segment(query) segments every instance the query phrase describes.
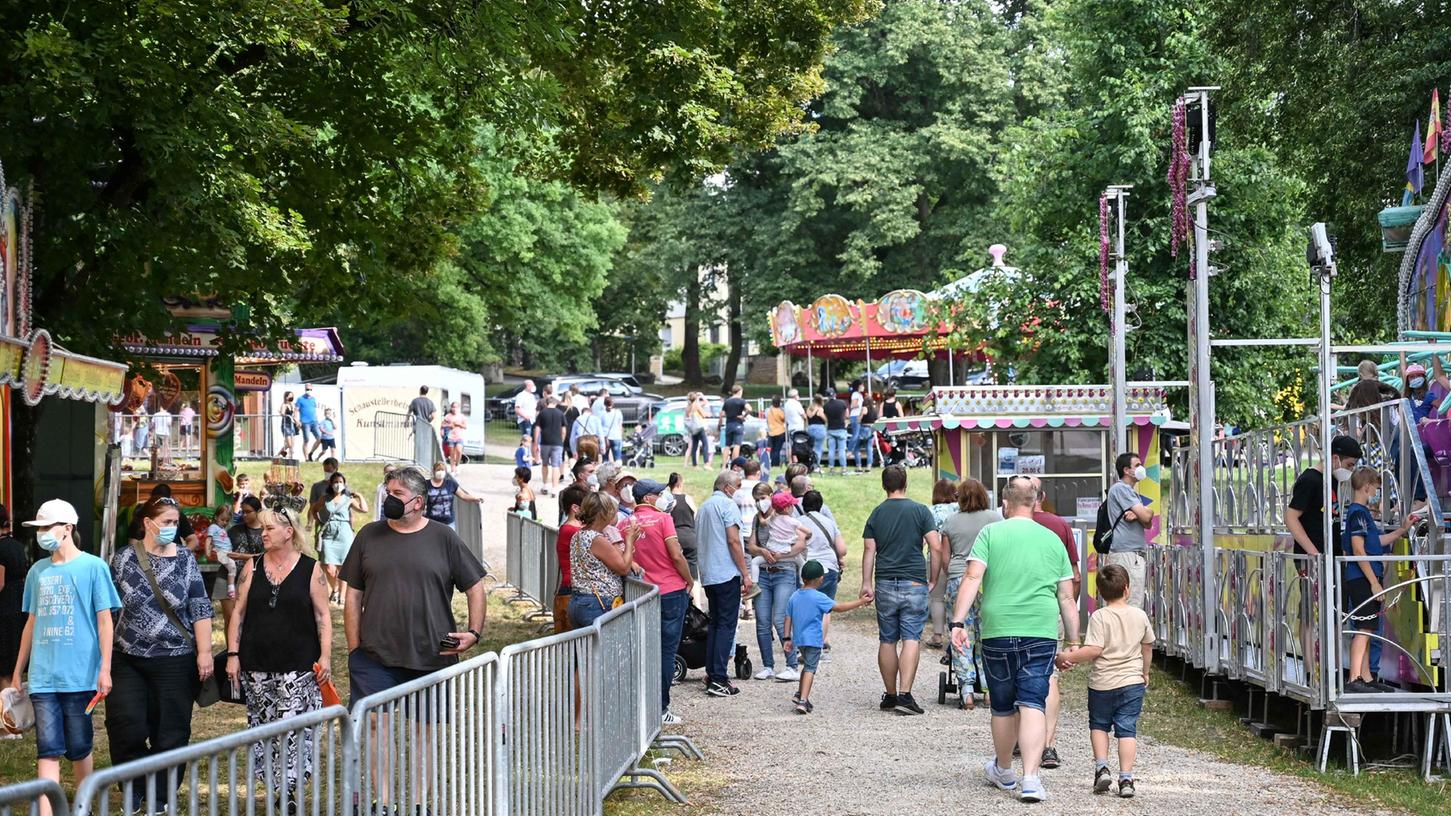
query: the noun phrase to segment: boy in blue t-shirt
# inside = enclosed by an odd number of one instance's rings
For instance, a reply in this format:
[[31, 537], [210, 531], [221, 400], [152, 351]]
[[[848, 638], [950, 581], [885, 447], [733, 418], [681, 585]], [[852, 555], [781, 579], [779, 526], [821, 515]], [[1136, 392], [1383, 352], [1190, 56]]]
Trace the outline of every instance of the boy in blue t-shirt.
[[[1351, 638], [1349, 676], [1344, 688], [1347, 693], [1393, 692], [1399, 689], [1375, 680], [1370, 664], [1370, 635], [1377, 630], [1382, 606], [1380, 595], [1383, 590], [1384, 562], [1360, 561], [1347, 561], [1344, 566], [1344, 607], [1357, 634]], [[1343, 551], [1348, 556], [1378, 556], [1387, 554], [1398, 540], [1404, 536], [1417, 519], [1415, 515], [1409, 515], [1404, 526], [1382, 534], [1368, 506], [1381, 486], [1381, 475], [1374, 468], [1362, 467], [1353, 472], [1350, 481], [1353, 496], [1343, 521]]]
[[[823, 618], [826, 613], [854, 610], [871, 602], [871, 598], [859, 598], [852, 601], [837, 603], [819, 590], [826, 572], [820, 562], [811, 559], [801, 569], [802, 588], [793, 593], [788, 603], [784, 627], [783, 645], [788, 655], [795, 649], [799, 649], [798, 661], [801, 667], [797, 694], [792, 698], [797, 714], [809, 714], [813, 709], [809, 696], [819, 661], [823, 642]], [[793, 642], [793, 630], [796, 636]]]
[[93, 729], [88, 709], [91, 698], [108, 694], [111, 688], [111, 660], [113, 637], [113, 612], [122, 606], [106, 562], [78, 549], [74, 531], [79, 518], [70, 503], [57, 499], [43, 503], [35, 520], [23, 523], [37, 530], [37, 544], [51, 555], [33, 565], [26, 578], [22, 604], [27, 617], [14, 673], [15, 688], [29, 662], [28, 691], [35, 715], [39, 777], [60, 782], [60, 757], [71, 760], [77, 787], [91, 771]]

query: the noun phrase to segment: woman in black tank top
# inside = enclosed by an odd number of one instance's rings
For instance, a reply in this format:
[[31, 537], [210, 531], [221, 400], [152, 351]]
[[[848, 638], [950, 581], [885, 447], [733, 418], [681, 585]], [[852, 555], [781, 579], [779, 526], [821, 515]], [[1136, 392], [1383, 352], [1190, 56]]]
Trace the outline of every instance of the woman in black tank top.
[[[250, 728], [322, 708], [320, 681], [329, 680], [332, 636], [326, 577], [315, 560], [299, 552], [303, 538], [295, 511], [286, 510], [261, 512], [263, 555], [244, 565], [239, 576], [235, 611], [229, 624], [225, 680], [245, 694]], [[257, 777], [287, 784], [284, 791], [279, 785], [274, 793], [292, 800], [300, 782], [310, 777], [314, 740], [313, 728], [306, 728], [282, 741], [259, 742], [252, 747]]]

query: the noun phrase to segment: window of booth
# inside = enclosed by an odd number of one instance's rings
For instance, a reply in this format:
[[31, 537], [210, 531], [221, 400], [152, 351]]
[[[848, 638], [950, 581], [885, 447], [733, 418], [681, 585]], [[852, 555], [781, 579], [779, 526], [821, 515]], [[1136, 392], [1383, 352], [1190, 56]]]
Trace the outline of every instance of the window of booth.
[[206, 450], [206, 423], [204, 407], [205, 371], [203, 365], [156, 363], [151, 371], [133, 375], [128, 384], [128, 399], [123, 410], [112, 415], [112, 440], [121, 446], [123, 478], [149, 482], [199, 482], [203, 479]]
[[1077, 516], [1079, 499], [1091, 500], [1095, 507], [1105, 488], [1107, 429], [1088, 429], [1038, 430], [998, 430], [974, 436], [972, 448], [975, 461], [970, 469], [992, 492], [993, 501], [997, 503], [1007, 479], [1015, 475], [1036, 475], [1042, 480], [1044, 487], [1044, 508], [1065, 518]]

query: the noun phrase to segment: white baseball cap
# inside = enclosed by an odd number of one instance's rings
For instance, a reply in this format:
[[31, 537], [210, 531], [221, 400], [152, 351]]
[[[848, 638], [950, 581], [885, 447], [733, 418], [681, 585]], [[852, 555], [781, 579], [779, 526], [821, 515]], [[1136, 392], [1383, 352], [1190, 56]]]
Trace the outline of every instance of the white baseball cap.
[[78, 516], [74, 507], [67, 501], [60, 499], [52, 499], [42, 504], [34, 520], [22, 522], [24, 526], [41, 528], [48, 527], [58, 524], [78, 525]]

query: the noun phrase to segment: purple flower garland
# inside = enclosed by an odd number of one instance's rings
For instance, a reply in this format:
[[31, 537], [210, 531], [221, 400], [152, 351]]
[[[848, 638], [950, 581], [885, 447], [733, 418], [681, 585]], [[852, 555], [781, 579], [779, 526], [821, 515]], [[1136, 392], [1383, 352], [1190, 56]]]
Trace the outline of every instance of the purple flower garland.
[[[1189, 228], [1187, 209], [1187, 186], [1190, 162], [1187, 150], [1187, 135], [1185, 102], [1182, 97], [1175, 102], [1172, 111], [1172, 145], [1168, 180], [1172, 195], [1171, 216], [1171, 257], [1178, 257], [1180, 245], [1186, 241]], [[1191, 263], [1190, 278], [1194, 277], [1194, 270]]]
[[1100, 301], [1101, 307], [1106, 313], [1111, 311], [1108, 265], [1109, 251], [1109, 213], [1108, 200], [1106, 196], [1101, 196], [1099, 202], [1100, 231], [1099, 242], [1100, 286]]

